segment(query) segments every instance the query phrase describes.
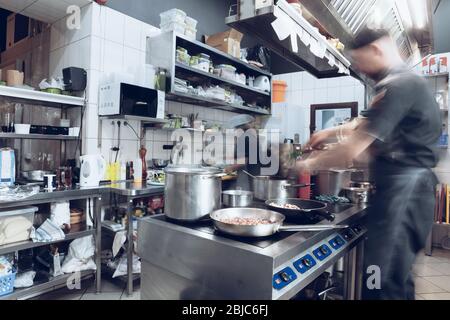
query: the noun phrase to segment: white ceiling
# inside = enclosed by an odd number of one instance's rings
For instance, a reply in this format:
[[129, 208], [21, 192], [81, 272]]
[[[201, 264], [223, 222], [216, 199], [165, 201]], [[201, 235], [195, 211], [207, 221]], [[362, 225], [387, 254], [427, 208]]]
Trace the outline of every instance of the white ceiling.
[[52, 23], [62, 18], [67, 15], [67, 7], [70, 5], [77, 5], [81, 7], [93, 1], [91, 0], [0, 0], [0, 7], [8, 10], [14, 12], [20, 13], [26, 16], [48, 23]]

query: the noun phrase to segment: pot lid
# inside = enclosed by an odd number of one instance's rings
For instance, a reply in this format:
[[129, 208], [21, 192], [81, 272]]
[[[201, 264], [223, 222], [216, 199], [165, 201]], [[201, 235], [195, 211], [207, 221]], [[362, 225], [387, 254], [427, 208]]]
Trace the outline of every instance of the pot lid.
[[196, 167], [182, 166], [184, 167], [176, 166], [170, 166], [163, 170], [167, 173], [178, 174], [204, 175], [217, 174], [221, 172], [222, 171], [218, 168], [214, 167], [202, 167], [194, 166]]

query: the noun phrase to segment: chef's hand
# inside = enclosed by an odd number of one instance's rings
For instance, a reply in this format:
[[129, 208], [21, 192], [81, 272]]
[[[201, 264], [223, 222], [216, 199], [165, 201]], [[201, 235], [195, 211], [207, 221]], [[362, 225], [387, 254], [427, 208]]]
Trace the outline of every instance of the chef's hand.
[[323, 130], [313, 134], [310, 139], [305, 145], [305, 149], [312, 149], [319, 150], [323, 149], [324, 145], [324, 142], [335, 135], [335, 130]]

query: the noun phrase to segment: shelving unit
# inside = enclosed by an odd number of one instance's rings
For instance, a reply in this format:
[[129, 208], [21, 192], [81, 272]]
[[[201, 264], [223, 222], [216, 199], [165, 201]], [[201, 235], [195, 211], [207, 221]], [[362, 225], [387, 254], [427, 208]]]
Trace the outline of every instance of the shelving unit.
[[49, 245], [63, 242], [85, 237], [90, 235], [94, 235], [95, 231], [94, 229], [88, 229], [81, 231], [73, 231], [66, 235], [65, 239], [61, 240], [43, 243], [39, 242], [34, 242], [30, 240], [28, 241], [18, 242], [6, 245], [0, 246], [0, 255], [12, 252], [20, 251], [33, 248], [39, 247], [45, 245]]
[[21, 103], [27, 103], [45, 106], [48, 107], [62, 108], [75, 107], [80, 107], [84, 106], [85, 102], [85, 97], [78, 97], [55, 94], [48, 93], [34, 90], [30, 90], [12, 87], [0, 86], [0, 97], [7, 97], [16, 102]]
[[[443, 125], [445, 125], [447, 130], [447, 135], [449, 132], [449, 120], [448, 113], [449, 103], [448, 99], [449, 85], [449, 72], [440, 73], [425, 75], [423, 76], [427, 81], [434, 95], [440, 91], [444, 91], [447, 97], [444, 108], [440, 108], [443, 121]], [[441, 182], [444, 183], [450, 184], [450, 181], [444, 177], [450, 174], [450, 168], [449, 161], [450, 159], [448, 150], [448, 146], [439, 145], [441, 156], [441, 161], [437, 168], [433, 169]], [[445, 233], [450, 234], [450, 225], [438, 223], [434, 223], [431, 234], [427, 242], [425, 253], [428, 255], [432, 255], [432, 251], [433, 243], [437, 244], [436, 238]]]
[[[55, 288], [66, 286], [68, 278], [73, 277], [73, 274], [65, 274], [60, 276], [52, 278], [50, 281], [38, 283], [29, 288], [17, 289], [12, 293], [8, 295], [0, 297], [0, 300], [21, 300], [31, 298], [35, 296], [52, 290]], [[94, 270], [88, 270], [80, 272], [80, 280], [83, 280], [87, 278], [95, 275], [96, 271]]]
[[57, 135], [32, 134], [25, 134], [5, 133], [0, 133], [0, 139], [15, 139], [36, 140], [56, 140], [63, 141], [78, 140], [78, 137], [71, 136]]
[[[188, 39], [183, 35], [172, 32], [167, 32], [148, 39], [149, 54], [146, 61], [151, 64], [168, 70], [171, 76], [169, 89], [165, 96], [167, 100], [174, 101], [218, 109], [242, 113], [265, 115], [270, 115], [271, 101], [272, 97], [270, 92], [266, 92], [239, 82], [223, 78], [208, 72], [202, 71], [180, 63], [176, 61], [176, 48], [181, 47], [185, 48], [191, 56], [203, 53], [209, 55], [215, 65], [224, 64], [231, 65], [236, 68], [236, 73], [243, 73], [248, 77], [267, 76], [271, 82], [272, 75], [266, 71], [249, 64], [223, 52], [198, 41]], [[245, 101], [246, 105], [237, 105], [228, 103], [222, 100], [217, 100], [192, 94], [181, 92], [175, 90], [175, 78], [186, 80], [194, 86], [212, 85], [225, 87], [235, 91]], [[255, 105], [259, 107], [251, 107], [247, 105]]]

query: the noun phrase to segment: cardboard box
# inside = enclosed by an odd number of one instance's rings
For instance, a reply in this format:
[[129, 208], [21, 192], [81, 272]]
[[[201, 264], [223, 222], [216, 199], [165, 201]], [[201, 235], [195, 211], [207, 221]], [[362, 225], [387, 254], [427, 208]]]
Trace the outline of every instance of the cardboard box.
[[211, 46], [221, 51], [231, 55], [237, 58], [240, 58], [240, 45], [243, 35], [243, 34], [234, 29], [230, 29], [224, 32], [209, 36], [205, 36], [206, 44]]

